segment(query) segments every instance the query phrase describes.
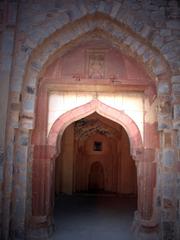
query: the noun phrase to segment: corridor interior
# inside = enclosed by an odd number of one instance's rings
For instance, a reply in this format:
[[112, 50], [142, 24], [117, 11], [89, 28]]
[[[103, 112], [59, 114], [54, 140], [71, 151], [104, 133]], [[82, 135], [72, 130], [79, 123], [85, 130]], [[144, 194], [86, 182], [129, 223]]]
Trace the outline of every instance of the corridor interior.
[[55, 232], [53, 236], [54, 240], [67, 240], [75, 239], [79, 240], [84, 239], [88, 240], [105, 239], [117, 240], [121, 239], [124, 240], [129, 239], [133, 240], [133, 236], [131, 230], [133, 220], [134, 212], [137, 208], [137, 177], [135, 163], [130, 154], [130, 148], [129, 139], [124, 128], [120, 125], [96, 113], [94, 113], [69, 125], [64, 132], [61, 142], [60, 154], [56, 160], [56, 166], [55, 193], [56, 197], [54, 213], [55, 227]]

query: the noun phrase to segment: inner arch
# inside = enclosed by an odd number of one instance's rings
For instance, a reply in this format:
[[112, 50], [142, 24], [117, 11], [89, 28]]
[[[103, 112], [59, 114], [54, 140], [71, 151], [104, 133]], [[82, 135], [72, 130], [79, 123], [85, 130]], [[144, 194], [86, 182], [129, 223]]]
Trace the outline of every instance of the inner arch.
[[61, 149], [57, 158], [56, 159], [56, 195], [60, 192], [68, 194], [79, 192], [98, 192], [100, 191], [123, 194], [129, 193], [136, 194], [137, 192], [137, 178], [135, 168], [135, 164], [130, 153], [130, 145], [128, 136], [123, 126], [93, 111], [93, 113], [73, 122], [66, 127], [61, 139], [58, 139], [57, 146], [61, 144]]
[[135, 154], [137, 150], [143, 149], [142, 148], [142, 140], [139, 129], [138, 128], [134, 121], [127, 115], [123, 112], [117, 110], [103, 103], [96, 99], [95, 99], [90, 102], [74, 109], [70, 111], [69, 111], [58, 118], [53, 125], [48, 136], [48, 145], [55, 146], [58, 138], [59, 137], [61, 138], [65, 128], [73, 122], [76, 121], [93, 113], [96, 112], [102, 116], [115, 122], [118, 123], [123, 126], [127, 133], [129, 137], [130, 141], [131, 154]]

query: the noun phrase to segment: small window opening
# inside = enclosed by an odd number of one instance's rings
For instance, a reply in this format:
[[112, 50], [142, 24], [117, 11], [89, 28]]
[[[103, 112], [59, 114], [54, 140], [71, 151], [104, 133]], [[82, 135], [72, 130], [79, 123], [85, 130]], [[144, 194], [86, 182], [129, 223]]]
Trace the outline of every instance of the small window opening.
[[94, 143], [93, 150], [96, 151], [102, 151], [102, 142], [96, 141]]

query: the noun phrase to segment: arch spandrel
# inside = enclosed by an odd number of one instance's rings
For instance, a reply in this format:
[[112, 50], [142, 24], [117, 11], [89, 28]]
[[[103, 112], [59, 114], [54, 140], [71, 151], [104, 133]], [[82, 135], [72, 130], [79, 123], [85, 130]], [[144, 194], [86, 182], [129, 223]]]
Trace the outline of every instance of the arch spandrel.
[[[83, 38], [89, 35], [94, 32], [101, 36], [102, 38], [110, 40], [112, 44], [116, 45], [122, 52], [135, 58], [144, 66], [154, 80], [155, 79], [158, 83], [159, 76], [165, 76], [165, 80], [161, 81], [161, 85], [166, 85], [169, 90], [168, 84], [170, 73], [167, 61], [163, 57], [155, 47], [154, 47], [146, 40], [131, 31], [128, 31], [124, 25], [120, 24], [112, 19], [103, 15], [100, 15], [97, 20], [94, 14], [91, 16], [86, 16], [81, 19], [70, 24], [52, 34], [45, 39], [42, 44], [33, 49], [32, 54], [30, 55], [28, 63], [26, 67], [26, 72], [24, 82], [24, 88], [23, 99], [28, 99], [29, 94], [26, 90], [29, 86], [37, 88], [39, 79], [43, 73], [46, 66], [56, 58], [57, 54], [62, 55], [78, 43]], [[25, 105], [22, 109], [23, 113], [28, 112]], [[137, 49], [134, 45], [137, 41], [139, 46]], [[128, 37], [134, 41], [127, 41]], [[103, 20], [106, 24], [101, 24]], [[32, 112], [34, 111], [34, 107], [32, 107]], [[117, 31], [113, 31], [114, 28]]]

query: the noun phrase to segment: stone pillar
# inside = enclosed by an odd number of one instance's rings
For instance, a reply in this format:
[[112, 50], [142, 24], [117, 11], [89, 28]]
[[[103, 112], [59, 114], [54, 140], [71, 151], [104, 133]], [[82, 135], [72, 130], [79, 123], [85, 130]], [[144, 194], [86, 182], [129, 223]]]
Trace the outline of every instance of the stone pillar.
[[176, 223], [177, 239], [180, 239], [180, 128], [176, 133], [176, 148], [177, 146], [176, 155], [176, 160], [177, 158], [176, 165], [176, 169], [177, 173], [176, 171], [177, 176], [176, 183], [176, 214], [177, 218]]
[[[177, 116], [175, 112], [175, 107], [173, 110], [172, 104], [172, 100], [177, 103], [176, 97], [174, 93], [178, 90], [178, 86], [172, 87], [172, 92], [170, 92], [170, 87], [166, 81], [160, 81], [158, 91], [158, 101], [159, 99], [158, 106], [158, 128], [161, 134], [160, 145], [160, 165], [159, 170], [161, 191], [160, 194], [160, 239], [166, 240], [167, 239], [176, 239], [176, 210], [177, 206], [176, 195], [176, 162], [177, 156], [175, 138], [175, 132], [173, 128], [176, 128], [172, 124], [178, 120]], [[173, 99], [171, 94], [174, 94]], [[174, 116], [171, 115], [174, 111]], [[174, 80], [178, 80], [175, 77]], [[174, 120], [173, 122], [172, 116]]]
[[33, 239], [33, 237], [38, 237], [38, 239], [48, 239], [49, 235], [52, 233], [53, 229], [53, 219], [52, 221], [54, 202], [54, 198], [55, 176], [54, 172], [55, 168], [54, 163], [55, 165], [55, 152], [53, 147], [46, 145], [35, 145], [34, 148], [32, 174], [32, 216], [30, 230], [28, 237]]
[[18, 129], [16, 135], [15, 141], [14, 156], [14, 163], [13, 170], [14, 168], [13, 180], [13, 184], [12, 205], [12, 209], [11, 230], [11, 237], [14, 239], [24, 239], [25, 237], [26, 212], [27, 190], [27, 183], [28, 177], [27, 179], [28, 163], [28, 151], [29, 131], [25, 129]]
[[173, 131], [171, 130], [164, 130], [161, 134], [161, 138], [163, 149], [162, 147], [161, 156], [161, 239], [165, 240], [166, 239], [176, 239], [175, 233], [176, 229], [175, 230], [176, 220], [176, 203], [177, 205], [176, 198], [176, 163], [175, 158], [176, 160], [175, 152], [172, 148]]
[[[1, 61], [0, 68], [1, 75], [0, 86], [0, 105], [1, 113], [0, 122], [0, 154], [0, 238], [4, 240], [8, 239], [9, 232], [10, 210], [10, 206], [12, 186], [11, 184], [12, 176], [13, 148], [13, 141], [10, 140], [6, 149], [5, 146], [5, 136], [7, 120], [8, 102], [9, 86], [11, 75], [12, 66], [13, 58], [14, 45], [16, 26], [17, 7], [17, 3], [13, 2], [3, 1], [1, 4], [3, 17], [0, 21], [0, 63]], [[6, 172], [3, 179], [3, 169], [6, 169]], [[3, 184], [4, 192], [2, 195], [2, 185]], [[7, 180], [6, 176], [9, 176]], [[14, 105], [10, 107], [15, 107]]]
[[156, 184], [156, 157], [155, 150], [153, 149], [145, 149], [141, 153], [136, 156], [137, 175], [138, 187], [138, 209], [136, 213], [135, 212], [135, 216], [132, 228], [138, 240], [145, 239], [151, 239], [156, 240], [158, 239], [157, 232], [157, 221], [156, 216], [153, 211], [156, 211], [154, 204], [155, 193], [154, 189]]
[[68, 126], [64, 133], [64, 141], [63, 148], [64, 148], [63, 152], [62, 161], [63, 161], [61, 167], [62, 165], [62, 172], [61, 170], [62, 176], [62, 192], [69, 194], [72, 194], [73, 190], [73, 175], [74, 157], [74, 125], [72, 124], [69, 126]]
[[155, 153], [154, 149], [145, 149], [143, 155], [144, 155], [142, 159], [141, 160], [136, 162], [137, 166], [137, 170], [138, 190], [138, 208], [139, 214], [141, 219], [146, 221], [151, 220], [153, 209], [153, 188], [154, 190], [156, 180], [155, 179], [156, 163], [154, 162], [155, 158]]
[[171, 98], [166, 92], [166, 96], [163, 91], [163, 96], [160, 96], [159, 111], [159, 130], [161, 130], [161, 154], [160, 158], [161, 162], [160, 170], [161, 182], [161, 203], [161, 239], [179, 239], [178, 234], [180, 238], [180, 232], [179, 228], [180, 224], [179, 217], [179, 184], [179, 174], [180, 170], [179, 163], [179, 152], [180, 146], [178, 146], [178, 138], [180, 122], [180, 109], [179, 105], [180, 83], [179, 85], [180, 75], [172, 76], [172, 85]]

